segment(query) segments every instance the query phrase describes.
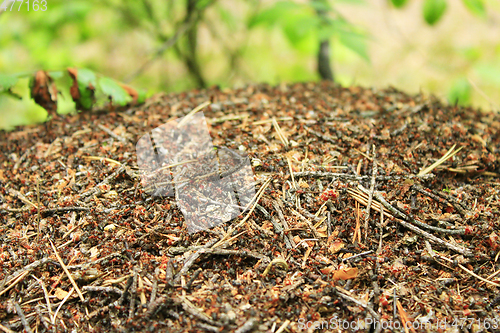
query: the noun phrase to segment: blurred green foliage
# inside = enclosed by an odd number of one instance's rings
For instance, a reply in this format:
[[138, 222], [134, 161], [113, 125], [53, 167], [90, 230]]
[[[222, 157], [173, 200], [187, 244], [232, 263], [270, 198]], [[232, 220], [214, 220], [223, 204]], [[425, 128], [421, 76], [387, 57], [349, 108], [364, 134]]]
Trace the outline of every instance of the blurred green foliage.
[[391, 0], [392, 4], [397, 8], [401, 8], [406, 4], [408, 0]]
[[437, 23], [445, 12], [447, 7], [447, 5], [446, 0], [424, 0], [423, 11], [423, 16], [425, 20], [429, 25], [433, 25]]
[[462, 0], [465, 5], [469, 10], [471, 12], [481, 17], [485, 17], [486, 15], [486, 9], [483, 1], [481, 0]]
[[[304, 3], [300, 3], [290, 0], [286, 1], [282, 0], [275, 3], [263, 9], [250, 18], [248, 26], [251, 29], [259, 25], [264, 25], [269, 28], [277, 26], [283, 33], [292, 47], [298, 51], [310, 55], [317, 52], [318, 44], [321, 40], [336, 38], [340, 43], [353, 51], [369, 62], [366, 40], [367, 35], [361, 27], [353, 25], [326, 1], [314, 0]], [[316, 13], [323, 12], [328, 15], [321, 16]]]
[[[369, 6], [364, 0], [145, 0], [137, 1], [115, 0], [47, 0], [47, 11], [29, 9], [25, 3], [19, 7], [19, 0], [12, 11], [8, 10], [0, 14], [0, 73], [0, 85], [7, 94], [0, 95], [0, 128], [9, 128], [15, 125], [43, 121], [47, 113], [29, 99], [28, 81], [24, 75], [43, 69], [55, 73], [64, 71], [68, 67], [87, 68], [108, 77], [146, 89], [153, 93], [159, 91], [178, 91], [217, 84], [224, 87], [256, 82], [305, 81], [319, 80], [319, 75], [314, 67], [321, 41], [329, 41], [333, 49], [329, 57], [337, 81], [343, 84], [354, 83], [356, 78], [335, 70], [342, 66], [361, 59], [369, 64], [371, 60], [370, 45], [379, 36], [373, 35], [371, 27], [352, 23], [354, 17], [343, 14], [339, 8], [346, 5]], [[467, 48], [459, 47], [447, 55], [464, 59], [471, 74], [500, 89], [500, 61], [484, 60], [485, 47], [471, 46]], [[402, 11], [418, 1], [422, 11], [419, 15], [429, 25], [435, 26], [447, 16], [448, 0], [387, 0], [387, 5]], [[447, 97], [451, 103], [469, 104], [473, 100], [474, 87], [465, 76], [450, 77]], [[100, 79], [98, 83], [94, 79], [93, 84], [123, 104], [131, 99], [113, 80]], [[487, 20], [489, 8], [484, 0], [462, 0], [463, 7], [480, 20]], [[61, 89], [58, 108], [63, 113], [75, 111], [75, 106], [68, 92]], [[70, 78], [61, 77], [65, 87], [72, 85]], [[85, 93], [88, 85], [79, 81], [81, 93]], [[92, 78], [82, 73], [82, 79], [92, 83]], [[24, 104], [18, 101], [19, 96], [24, 97]]]
[[448, 101], [453, 104], [457, 104], [466, 105], [470, 103], [471, 91], [471, 86], [466, 78], [461, 78], [455, 81], [454, 81], [450, 89], [448, 96]]

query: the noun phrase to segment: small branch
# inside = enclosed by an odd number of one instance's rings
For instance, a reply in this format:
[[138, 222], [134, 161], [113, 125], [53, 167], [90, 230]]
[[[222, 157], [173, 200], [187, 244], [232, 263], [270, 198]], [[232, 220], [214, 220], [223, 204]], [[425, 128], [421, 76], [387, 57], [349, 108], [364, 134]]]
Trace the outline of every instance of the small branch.
[[375, 187], [376, 180], [375, 180], [377, 172], [377, 164], [375, 158], [375, 145], [373, 145], [373, 163], [372, 176], [370, 189], [368, 199], [368, 203], [366, 209], [365, 223], [364, 227], [365, 231], [365, 243], [367, 239], [368, 227], [368, 222], [370, 214], [371, 205], [373, 197], [373, 194]]
[[170, 38], [165, 41], [161, 47], [157, 49], [157, 50], [151, 58], [145, 62], [134, 72], [126, 77], [122, 82], [128, 83], [134, 79], [139, 75], [146, 70], [159, 58], [170, 48], [177, 42], [180, 37], [181, 37], [192, 27], [196, 20], [195, 21], [194, 17], [189, 20], [183, 23]]
[[[472, 276], [488, 284], [498, 287], [500, 287], [500, 284], [490, 281], [476, 274], [472, 271], [460, 264], [458, 264], [458, 268], [459, 267], [466, 272]], [[439, 255], [439, 258], [443, 259], [451, 263], [453, 263], [453, 260], [450, 259], [441, 255]]]
[[[306, 171], [302, 172], [294, 172], [293, 175], [297, 178], [301, 177], [320, 178], [334, 179], [335, 178], [347, 180], [353, 180], [362, 181], [371, 180], [372, 176], [359, 176], [351, 174], [339, 173], [328, 172], [314, 171]], [[416, 178], [421, 179], [430, 179], [436, 176], [432, 174], [428, 174], [420, 177], [414, 175], [392, 176], [376, 176], [375, 180], [379, 181], [396, 180], [394, 181], [401, 180], [412, 179]]]
[[442, 199], [444, 200], [454, 207], [462, 216], [466, 216], [467, 212], [465, 208], [454, 198], [443, 193], [429, 189], [429, 191], [418, 184], [414, 184], [412, 187], [422, 194], [427, 196], [433, 199], [439, 203], [443, 203]]
[[20, 318], [21, 321], [27, 333], [33, 333], [29, 324], [27, 321], [23, 311], [19, 304], [17, 302], [13, 302], [16, 312]]
[[[287, 233], [286, 231], [289, 227], [284, 217], [284, 215], [280, 205], [278, 201], [277, 202], [276, 200], [272, 202], [272, 206], [273, 206], [278, 215], [279, 220], [281, 223], [283, 227], [284, 238], [289, 240], [284, 243], [290, 244], [291, 248], [295, 248], [296, 244], [291, 233]], [[277, 219], [272, 219], [275, 220]]]
[[92, 209], [85, 207], [78, 207], [74, 206], [76, 207], [62, 207], [47, 209], [41, 210], [40, 213], [42, 217], [46, 217], [52, 214], [56, 214], [74, 211], [89, 211]]
[[[32, 270], [46, 263], [51, 263], [57, 265], [59, 265], [56, 261], [50, 258], [46, 257], [36, 261], [13, 273], [5, 279], [6, 283], [8, 283], [13, 280], [19, 278], [23, 273], [24, 275], [28, 273]], [[5, 291], [5, 290], [1, 290], [0, 295], [2, 295]]]
[[356, 299], [341, 292], [336, 288], [334, 288], [336, 294], [341, 297], [358, 305], [362, 307], [368, 311], [376, 321], [378, 324], [380, 321], [380, 316], [374, 311], [372, 307]]
[[382, 205], [380, 208], [380, 215], [379, 234], [380, 232], [378, 248], [376, 253], [379, 254], [381, 253], [382, 249], [383, 232], [384, 222], [384, 211]]
[[221, 324], [213, 320], [206, 314], [200, 309], [198, 308], [194, 305], [187, 299], [183, 297], [179, 297], [179, 298], [174, 299], [174, 302], [180, 304], [185, 311], [199, 319], [204, 321], [211, 325], [216, 326], [221, 326]]
[[134, 269], [134, 272], [132, 280], [132, 284], [130, 290], [130, 304], [128, 318], [131, 319], [133, 318], [135, 311], [135, 298], [137, 293], [138, 279], [138, 273], [136, 269]]
[[41, 221], [40, 204], [40, 192], [39, 183], [40, 181], [38, 177], [36, 179], [37, 197], [37, 234], [36, 239], [38, 243], [40, 237], [41, 231], [40, 225]]
[[251, 257], [257, 259], [263, 259], [269, 261], [271, 260], [267, 256], [251, 251], [233, 250], [214, 248], [205, 247], [199, 249], [195, 252], [185, 261], [184, 265], [174, 278], [174, 283], [177, 283], [181, 276], [185, 275], [193, 265], [196, 260], [203, 254], [216, 255], [235, 255], [245, 257]]
[[[374, 197], [385, 207], [394, 214], [395, 217], [400, 217], [395, 219], [398, 223], [407, 228], [411, 230], [417, 234], [433, 242], [444, 246], [452, 250], [462, 254], [469, 256], [473, 253], [468, 249], [461, 247], [455, 245], [441, 239], [423, 230], [412, 224], [405, 221], [403, 221], [409, 219], [406, 215], [402, 213], [395, 208], [390, 205], [378, 192], [374, 192]], [[358, 185], [360, 189], [366, 193], [369, 191], [362, 186]]]
[[199, 269], [195, 271], [193, 275], [190, 279], [186, 284], [185, 288], [183, 289], [187, 290], [190, 290], [192, 285], [196, 279], [197, 279], [199, 275], [203, 270], [204, 269], [200, 268]]
[[213, 245], [212, 248], [216, 248], [221, 246], [226, 243], [231, 236], [235, 230], [243, 226], [250, 217], [259, 201], [273, 178], [269, 177], [267, 179], [251, 200], [249, 202], [245, 208], [246, 211], [249, 208], [247, 215], [235, 226], [230, 228], [230, 229], [223, 238]]
[[[465, 228], [457, 229], [445, 229], [433, 226], [428, 225], [401, 212], [395, 208], [391, 206], [393, 210], [392, 211], [384, 207], [382, 208], [387, 209], [387, 213], [389, 217], [397, 216], [422, 228], [428, 229], [437, 232], [446, 234], [457, 235], [465, 235]], [[352, 190], [348, 189], [347, 192], [357, 201], [365, 205], [367, 205], [368, 192], [361, 192], [357, 190]], [[380, 209], [380, 204], [376, 201], [372, 201], [374, 207], [378, 210]], [[389, 214], [391, 211], [393, 215]]]
[[114, 293], [119, 295], [120, 297], [123, 293], [124, 292], [115, 287], [111, 287], [93, 286], [85, 286], [81, 288], [85, 291], [94, 292], [99, 292]]

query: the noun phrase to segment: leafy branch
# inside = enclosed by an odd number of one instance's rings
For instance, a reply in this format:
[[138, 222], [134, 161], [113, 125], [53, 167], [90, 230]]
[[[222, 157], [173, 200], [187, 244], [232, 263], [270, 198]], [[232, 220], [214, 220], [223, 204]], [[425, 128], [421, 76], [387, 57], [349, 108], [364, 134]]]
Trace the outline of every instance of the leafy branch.
[[250, 29], [260, 25], [268, 28], [279, 27], [291, 45], [300, 52], [309, 39], [314, 38], [318, 46], [317, 61], [318, 73], [322, 79], [333, 80], [334, 75], [330, 65], [330, 43], [335, 36], [339, 43], [348, 48], [364, 59], [369, 61], [366, 42], [367, 34], [361, 30], [358, 26], [352, 24], [330, 5], [328, 1], [324, 0], [312, 0], [307, 3], [301, 3], [291, 0], [281, 0], [262, 10], [250, 19], [248, 26]]
[[[20, 79], [25, 78], [29, 78], [30, 97], [39, 105], [45, 109], [51, 115], [56, 116], [58, 108], [58, 96], [62, 94], [57, 87], [69, 88], [69, 92], [77, 110], [90, 111], [95, 106], [98, 99], [95, 95], [102, 96], [109, 101], [108, 108], [112, 109], [116, 106], [122, 106], [139, 104], [145, 101], [146, 91], [137, 90], [125, 84], [108, 77], [98, 74], [88, 69], [67, 68], [65, 71], [47, 71], [41, 70], [34, 72], [6, 75], [0, 74], [0, 96], [4, 95], [21, 101], [24, 98], [14, 91]], [[65, 87], [68, 76], [72, 85], [69, 87]]]
[[[198, 87], [206, 87], [206, 81], [204, 77], [198, 60], [197, 53], [198, 45], [197, 41], [198, 29], [198, 23], [203, 21], [203, 14], [205, 10], [213, 4], [216, 0], [185, 0], [185, 14], [181, 19], [175, 20], [172, 14], [174, 11], [173, 1], [168, 3], [169, 7], [167, 12], [169, 20], [166, 20], [174, 27], [174, 31], [169, 37], [164, 31], [165, 22], [159, 19], [155, 13], [155, 9], [152, 2], [148, 0], [141, 0], [142, 8], [149, 20], [147, 23], [153, 26], [152, 33], [162, 44], [141, 66], [125, 78], [124, 82], [129, 82], [141, 74], [146, 70], [168, 50], [172, 48], [180, 59], [185, 65], [189, 73], [196, 83]], [[130, 6], [121, 6], [118, 7], [124, 16], [136, 25], [140, 24], [139, 18], [131, 11]], [[181, 47], [181, 40], [185, 42], [183, 47]], [[108, 5], [114, 6], [112, 3]]]
[[[423, 0], [422, 7], [423, 17], [427, 24], [431, 25], [435, 25], [442, 17], [446, 11], [447, 7], [447, 0]], [[486, 8], [483, 0], [462, 0], [465, 7], [472, 13], [480, 17], [486, 17]], [[399, 8], [403, 8], [408, 2], [408, 0], [390, 0], [394, 7]]]

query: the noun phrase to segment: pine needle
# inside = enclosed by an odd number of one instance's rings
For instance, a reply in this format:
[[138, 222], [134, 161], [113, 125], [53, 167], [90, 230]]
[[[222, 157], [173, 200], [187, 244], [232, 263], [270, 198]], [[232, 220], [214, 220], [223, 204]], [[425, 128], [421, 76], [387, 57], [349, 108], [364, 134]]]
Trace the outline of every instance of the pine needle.
[[419, 172], [418, 176], [421, 177], [431, 172], [437, 167], [442, 164], [447, 160], [452, 157], [460, 151], [463, 147], [461, 147], [458, 149], [454, 151], [456, 145], [455, 143], [445, 155], [444, 155], [437, 161], [430, 166], [424, 169]]

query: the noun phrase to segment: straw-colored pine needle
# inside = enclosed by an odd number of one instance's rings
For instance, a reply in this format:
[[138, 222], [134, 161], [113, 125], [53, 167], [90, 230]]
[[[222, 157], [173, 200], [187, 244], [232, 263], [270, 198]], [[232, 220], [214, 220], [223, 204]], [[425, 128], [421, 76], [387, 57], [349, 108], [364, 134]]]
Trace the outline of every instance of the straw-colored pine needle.
[[85, 300], [82, 293], [73, 278], [66, 266], [59, 255], [56, 248], [51, 240], [49, 240], [56, 257], [61, 265], [64, 271], [68, 277], [70, 281], [75, 288], [82, 302], [86, 301]]
[[185, 116], [182, 119], [177, 125], [178, 128], [184, 125], [190, 120], [193, 115], [201, 110], [207, 106], [210, 105], [210, 101], [207, 101], [199, 105], [190, 112]]
[[285, 135], [275, 118], [273, 116], [272, 121], [272, 123], [277, 133], [278, 137], [287, 149], [289, 145], [289, 144], [288, 140]]
[[452, 157], [460, 151], [463, 147], [461, 147], [458, 149], [454, 151], [456, 144], [454, 144], [447, 153], [434, 163], [428, 167], [424, 169], [419, 172], [418, 176], [421, 177], [431, 172], [437, 167], [442, 164], [447, 160]]

